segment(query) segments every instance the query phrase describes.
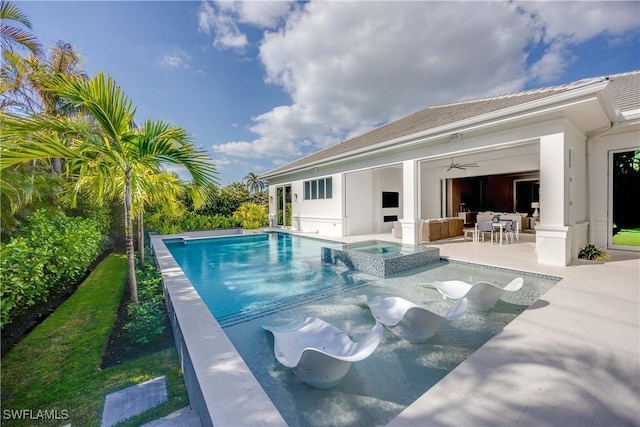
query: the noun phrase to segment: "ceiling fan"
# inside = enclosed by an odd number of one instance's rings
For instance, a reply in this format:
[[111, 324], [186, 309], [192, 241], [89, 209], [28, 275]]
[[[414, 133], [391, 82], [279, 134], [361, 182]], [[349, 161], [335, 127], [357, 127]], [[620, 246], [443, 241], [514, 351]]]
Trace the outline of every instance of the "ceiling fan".
[[477, 167], [479, 166], [475, 163], [454, 163], [453, 159], [452, 157], [451, 162], [451, 163], [448, 167], [447, 171], [449, 171], [452, 169], [457, 169], [466, 170], [466, 168], [471, 167]]

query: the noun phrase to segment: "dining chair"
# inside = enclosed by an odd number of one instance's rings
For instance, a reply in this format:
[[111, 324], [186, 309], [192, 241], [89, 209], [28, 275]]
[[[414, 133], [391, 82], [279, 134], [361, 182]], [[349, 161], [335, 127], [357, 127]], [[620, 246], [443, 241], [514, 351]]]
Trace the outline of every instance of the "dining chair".
[[491, 238], [491, 243], [493, 243], [493, 236], [494, 232], [493, 223], [491, 222], [479, 222], [478, 221], [477, 226], [478, 233], [476, 237], [479, 242], [480, 236], [482, 236], [482, 240], [484, 243], [484, 238], [486, 233], [489, 233]]

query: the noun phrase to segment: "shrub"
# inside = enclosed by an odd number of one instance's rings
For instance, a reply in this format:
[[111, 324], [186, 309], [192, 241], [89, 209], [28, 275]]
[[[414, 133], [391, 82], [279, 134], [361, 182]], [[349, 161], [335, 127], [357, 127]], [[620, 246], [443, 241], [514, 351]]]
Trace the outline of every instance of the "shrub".
[[164, 322], [166, 315], [166, 311], [163, 305], [162, 299], [154, 298], [145, 301], [141, 301], [138, 305], [132, 303], [127, 306], [129, 316], [133, 319], [123, 327], [130, 333], [133, 340], [137, 343], [143, 345], [151, 343], [161, 336], [165, 328]]
[[234, 218], [242, 223], [242, 227], [246, 229], [254, 229], [268, 224], [268, 214], [264, 206], [253, 203], [245, 203], [238, 208], [234, 213]]
[[24, 223], [16, 230], [15, 237], [0, 247], [0, 280], [3, 286], [0, 288], [1, 322], [3, 326], [29, 307], [46, 300], [53, 289], [72, 283], [79, 279], [104, 248], [105, 237], [101, 230], [105, 229], [97, 220], [77, 217], [67, 217], [60, 211], [49, 213], [43, 210], [39, 210], [28, 217]]
[[185, 231], [192, 231], [216, 229], [223, 229], [236, 228], [240, 226], [240, 222], [232, 217], [226, 217], [219, 215], [203, 215], [192, 212], [188, 212], [184, 217], [176, 218], [168, 218], [160, 214], [152, 214], [147, 218], [146, 227], [149, 230], [155, 231], [161, 234], [173, 234]]
[[609, 256], [607, 252], [591, 244], [587, 244], [579, 251], [578, 256], [579, 259], [596, 260], [603, 260], [608, 259]]
[[138, 295], [140, 303], [137, 305], [130, 303], [127, 308], [131, 321], [124, 326], [124, 329], [128, 331], [132, 339], [137, 343], [141, 345], [145, 345], [153, 342], [161, 336], [165, 329], [166, 309], [164, 304], [161, 275], [158, 269], [149, 263], [146, 263], [145, 269], [136, 269], [136, 275], [138, 279]]

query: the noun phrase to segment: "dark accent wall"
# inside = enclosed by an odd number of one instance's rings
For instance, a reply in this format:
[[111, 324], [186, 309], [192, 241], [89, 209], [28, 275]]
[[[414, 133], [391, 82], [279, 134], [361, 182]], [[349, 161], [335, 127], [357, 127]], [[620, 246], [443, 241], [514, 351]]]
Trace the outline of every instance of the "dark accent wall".
[[[477, 212], [482, 211], [516, 212], [516, 207], [514, 204], [514, 181], [521, 178], [522, 174], [506, 174], [502, 175], [496, 175], [451, 179], [451, 198], [452, 215], [457, 216], [460, 203], [464, 203], [467, 211]], [[525, 203], [530, 205], [532, 195], [527, 195]], [[539, 184], [536, 184], [535, 190], [539, 189]]]

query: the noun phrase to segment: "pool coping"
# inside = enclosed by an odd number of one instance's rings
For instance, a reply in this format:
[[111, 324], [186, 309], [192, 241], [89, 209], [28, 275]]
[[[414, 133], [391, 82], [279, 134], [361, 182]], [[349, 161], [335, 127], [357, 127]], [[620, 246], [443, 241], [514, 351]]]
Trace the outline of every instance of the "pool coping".
[[198, 413], [203, 426], [246, 426], [253, 425], [276, 426], [288, 426], [283, 418], [194, 288], [165, 245], [164, 240], [177, 237], [221, 237], [221, 233], [210, 234], [198, 232], [173, 235], [151, 235], [151, 244], [157, 264], [162, 274], [168, 313], [174, 333], [175, 344], [182, 362], [183, 374], [191, 406]]

